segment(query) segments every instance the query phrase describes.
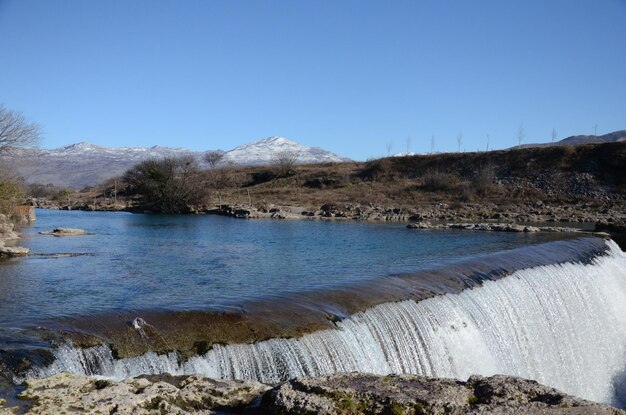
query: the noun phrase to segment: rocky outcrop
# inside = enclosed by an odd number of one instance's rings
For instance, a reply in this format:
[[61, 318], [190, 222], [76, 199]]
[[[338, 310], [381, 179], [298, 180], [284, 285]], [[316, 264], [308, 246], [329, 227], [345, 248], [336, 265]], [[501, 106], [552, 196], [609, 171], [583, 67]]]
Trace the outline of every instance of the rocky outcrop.
[[38, 234], [45, 235], [51, 235], [56, 237], [69, 236], [77, 236], [88, 235], [91, 234], [82, 229], [76, 228], [56, 228], [50, 231], [43, 231]]
[[118, 382], [99, 380], [79, 375], [61, 373], [44, 379], [27, 381], [26, 390], [20, 394], [20, 399], [32, 401], [28, 414], [36, 415], [73, 414], [184, 414], [212, 414], [216, 411], [238, 410], [249, 405], [271, 387], [255, 382], [214, 380], [195, 376], [183, 377], [173, 377], [168, 375], [140, 377]]
[[[19, 398], [32, 402], [27, 413], [33, 415], [64, 414], [151, 414], [158, 415], [232, 413], [288, 415], [293, 414], [438, 414], [456, 415], [469, 414], [599, 414], [626, 415], [624, 411], [571, 396], [529, 380], [507, 376], [472, 376], [466, 382], [409, 375], [380, 376], [359, 373], [339, 374], [324, 377], [295, 379], [273, 387], [254, 382], [214, 380], [195, 376], [145, 376], [118, 382], [92, 379], [84, 376], [62, 373], [45, 379], [28, 381]], [[11, 414], [18, 408], [3, 408], [0, 400], [0, 415]]]
[[19, 239], [19, 234], [15, 230], [15, 224], [4, 215], [0, 213], [0, 258], [7, 258], [27, 256], [29, 253], [29, 249], [27, 248], [16, 246], [5, 246], [6, 241], [14, 241]]
[[625, 412], [567, 395], [555, 389], [541, 385], [533, 381], [507, 376], [495, 376], [491, 377], [473, 376], [466, 382], [449, 379], [437, 379], [406, 375], [381, 377], [373, 375], [352, 373], [325, 377], [296, 379], [283, 384], [270, 391], [263, 399], [263, 408], [270, 414], [326, 414], [357, 413], [380, 414], [498, 414], [624, 414]]

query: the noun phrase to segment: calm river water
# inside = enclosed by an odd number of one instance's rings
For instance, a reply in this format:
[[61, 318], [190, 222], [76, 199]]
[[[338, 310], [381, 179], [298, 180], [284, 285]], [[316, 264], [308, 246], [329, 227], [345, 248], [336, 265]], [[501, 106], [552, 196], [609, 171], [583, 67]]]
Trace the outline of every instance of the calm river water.
[[[21, 244], [30, 248], [33, 255], [27, 258], [4, 261], [0, 266], [0, 328], [51, 318], [84, 315], [121, 310], [159, 309], [176, 310], [200, 309], [264, 297], [285, 296], [294, 291], [305, 291], [410, 271], [482, 253], [494, 252], [544, 240], [546, 235], [506, 233], [417, 231], [406, 229], [405, 224], [383, 224], [315, 221], [239, 220], [215, 216], [172, 216], [122, 213], [37, 210], [37, 223], [24, 229]], [[55, 227], [79, 227], [95, 234], [85, 236], [56, 238], [37, 234]], [[72, 253], [80, 256], [53, 256]]]

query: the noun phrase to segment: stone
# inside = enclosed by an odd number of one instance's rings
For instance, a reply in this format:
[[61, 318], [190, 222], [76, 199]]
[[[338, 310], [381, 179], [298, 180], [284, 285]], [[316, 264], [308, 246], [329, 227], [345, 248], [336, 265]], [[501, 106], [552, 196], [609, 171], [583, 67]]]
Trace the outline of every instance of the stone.
[[21, 257], [29, 255], [30, 250], [28, 248], [16, 246], [17, 247], [6, 247], [2, 246], [1, 248], [0, 246], [0, 257]]
[[411, 223], [407, 225], [407, 228], [416, 229], [429, 229], [433, 228], [433, 225], [429, 222], [427, 221], [423, 221], [425, 222], [417, 222]]
[[51, 235], [56, 237], [69, 236], [75, 236], [90, 235], [85, 230], [77, 228], [56, 228], [51, 231], [43, 231], [38, 233], [45, 235]]

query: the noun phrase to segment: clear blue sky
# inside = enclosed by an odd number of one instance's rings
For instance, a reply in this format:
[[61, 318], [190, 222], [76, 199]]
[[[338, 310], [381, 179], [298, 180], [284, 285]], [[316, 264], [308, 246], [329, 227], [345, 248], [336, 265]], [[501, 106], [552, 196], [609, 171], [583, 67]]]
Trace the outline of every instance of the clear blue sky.
[[393, 151], [404, 151], [406, 136], [412, 137], [411, 151], [428, 152], [434, 134], [437, 151], [457, 151], [456, 136], [462, 130], [465, 150], [485, 149], [487, 132], [491, 135], [491, 148], [506, 148], [517, 144], [517, 131], [522, 122], [526, 132], [525, 142], [548, 141], [553, 127], [561, 138], [576, 134], [591, 134], [596, 123], [599, 134], [626, 128], [626, 0], [436, 1], [235, 1], [168, 1], [0, 0], [0, 102], [43, 126], [43, 147], [55, 147], [80, 141], [109, 146], [178, 146], [201, 150], [226, 148], [277, 134], [311, 146], [319, 146], [356, 159], [386, 154], [386, 144], [393, 141]]

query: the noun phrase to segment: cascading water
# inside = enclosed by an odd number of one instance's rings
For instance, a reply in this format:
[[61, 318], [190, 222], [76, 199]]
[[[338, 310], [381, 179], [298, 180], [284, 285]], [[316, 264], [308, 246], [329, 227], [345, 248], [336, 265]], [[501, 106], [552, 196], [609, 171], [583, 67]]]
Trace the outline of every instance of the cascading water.
[[608, 254], [594, 258], [589, 264], [575, 263], [554, 264], [519, 270], [500, 280], [483, 282], [481, 286], [455, 294], [442, 295], [418, 302], [410, 301], [381, 304], [337, 323], [337, 329], [319, 331], [296, 339], [273, 339], [252, 344], [216, 345], [204, 355], [193, 357], [182, 364], [176, 353], [161, 355], [150, 353], [135, 358], [115, 360], [106, 345], [83, 350], [65, 346], [55, 351], [56, 361], [50, 366], [36, 370], [31, 376], [43, 376], [62, 371], [67, 371], [121, 378], [149, 373], [196, 374], [219, 378], [251, 379], [272, 383], [296, 376], [329, 374], [336, 372], [358, 371], [382, 374], [405, 373], [465, 379], [471, 374], [510, 374], [532, 379], [584, 398], [621, 406], [626, 399], [626, 256], [613, 241], [608, 241]]

